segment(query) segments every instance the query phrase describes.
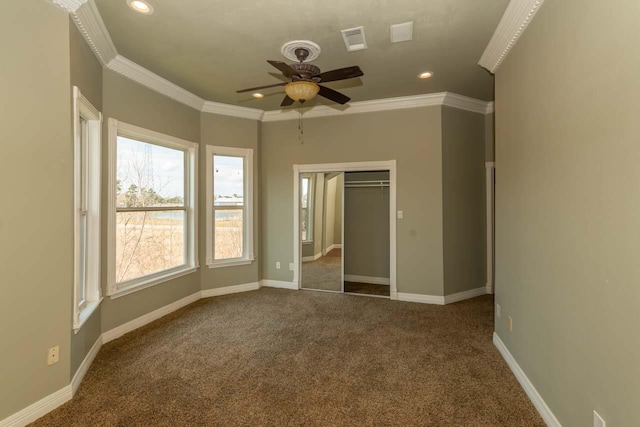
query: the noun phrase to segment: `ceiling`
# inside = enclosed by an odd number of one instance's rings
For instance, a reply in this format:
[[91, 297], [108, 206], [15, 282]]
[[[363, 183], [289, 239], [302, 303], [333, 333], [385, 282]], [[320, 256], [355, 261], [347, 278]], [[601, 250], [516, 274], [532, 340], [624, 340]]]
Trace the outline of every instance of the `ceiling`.
[[[246, 1], [230, 0], [149, 0], [156, 11], [150, 15], [141, 15], [129, 8], [125, 0], [95, 0], [101, 15], [120, 54], [206, 100], [266, 110], [277, 110], [284, 95], [283, 88], [266, 89], [264, 98], [259, 100], [234, 91], [242, 88], [278, 83], [278, 71], [266, 63], [267, 59], [290, 62], [281, 55], [280, 48], [286, 41], [303, 39], [313, 41], [321, 45], [322, 53], [313, 63], [324, 71], [355, 65], [361, 66], [364, 77], [339, 82], [327, 83], [328, 87], [339, 90], [356, 101], [360, 101], [447, 91], [487, 101], [493, 100], [493, 76], [477, 64], [510, 0], [327, 0], [321, 1], [261, 0]], [[347, 53], [340, 30], [364, 25], [368, 50]], [[394, 44], [389, 41], [389, 25], [414, 21], [413, 41]], [[416, 77], [421, 71], [433, 71], [432, 79], [422, 80]], [[318, 96], [310, 103], [329, 103]]]

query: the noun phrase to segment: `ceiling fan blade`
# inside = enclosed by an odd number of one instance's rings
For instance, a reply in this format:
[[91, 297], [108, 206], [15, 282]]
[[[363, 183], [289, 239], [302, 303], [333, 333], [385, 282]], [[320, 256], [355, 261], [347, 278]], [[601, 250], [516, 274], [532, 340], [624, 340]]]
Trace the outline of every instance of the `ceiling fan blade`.
[[318, 94], [330, 100], [338, 103], [342, 105], [350, 101], [350, 98], [343, 94], [332, 89], [319, 85], [319, 90]]
[[285, 95], [285, 97], [282, 102], [280, 106], [283, 107], [289, 106], [293, 104], [295, 101], [287, 95]]
[[281, 83], [278, 83], [264, 86], [256, 87], [249, 88], [236, 91], [237, 93], [241, 93], [253, 91], [261, 89], [276, 87], [280, 86], [284, 86], [289, 83], [283, 83], [285, 82]]
[[299, 76], [297, 72], [287, 64], [281, 61], [277, 61], [267, 60], [267, 62], [282, 72], [286, 77], [290, 78], [293, 76]]
[[341, 80], [354, 78], [359, 77], [364, 75], [361, 69], [357, 66], [353, 66], [340, 69], [333, 70], [321, 73], [314, 77], [320, 78], [322, 83]]

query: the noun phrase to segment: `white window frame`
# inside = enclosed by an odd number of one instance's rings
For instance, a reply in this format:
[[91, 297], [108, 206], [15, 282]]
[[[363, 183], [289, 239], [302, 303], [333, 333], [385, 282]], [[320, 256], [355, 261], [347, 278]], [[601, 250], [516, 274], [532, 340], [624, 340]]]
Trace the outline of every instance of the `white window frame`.
[[[198, 245], [197, 202], [198, 152], [198, 144], [109, 118], [108, 123], [108, 154], [109, 158], [108, 171], [108, 249], [107, 295], [113, 299], [195, 272], [199, 268], [197, 252]], [[116, 283], [116, 217], [117, 141], [118, 136], [124, 137], [173, 149], [185, 151], [185, 189], [184, 200], [185, 204], [186, 236], [185, 248], [186, 254], [186, 261], [185, 265], [158, 272], [137, 278], [121, 283]]]
[[[251, 264], [254, 260], [253, 235], [253, 200], [254, 196], [253, 187], [253, 149], [247, 148], [225, 147], [208, 145], [206, 148], [206, 228], [206, 257], [208, 268], [216, 268], [246, 265]], [[213, 173], [214, 165], [214, 155], [226, 156], [243, 157], [244, 172], [244, 192], [243, 199], [245, 216], [243, 224], [244, 225], [243, 236], [243, 257], [221, 260], [215, 260], [215, 249], [214, 244], [215, 240], [214, 231], [213, 212], [214, 202], [213, 198], [214, 192], [214, 177]]]
[[[76, 334], [102, 301], [100, 282], [100, 207], [101, 139], [102, 115], [81, 93], [80, 89], [74, 85], [73, 92], [74, 167], [74, 289], [73, 312], [73, 329]], [[83, 240], [81, 229], [83, 220], [86, 224]], [[84, 261], [81, 254], [83, 245], [85, 253]], [[84, 293], [84, 300], [79, 299]], [[87, 126], [82, 125], [83, 120]]]
[[[314, 222], [315, 200], [315, 194], [316, 178], [315, 174], [302, 174], [300, 187], [302, 190], [302, 179], [309, 179], [309, 183], [307, 199], [307, 209], [309, 213], [309, 221], [308, 228], [305, 240], [302, 240], [302, 243], [314, 243], [314, 230], [315, 226]], [[301, 211], [301, 219], [302, 217], [302, 201], [300, 201]], [[302, 195], [302, 191], [300, 194]]]

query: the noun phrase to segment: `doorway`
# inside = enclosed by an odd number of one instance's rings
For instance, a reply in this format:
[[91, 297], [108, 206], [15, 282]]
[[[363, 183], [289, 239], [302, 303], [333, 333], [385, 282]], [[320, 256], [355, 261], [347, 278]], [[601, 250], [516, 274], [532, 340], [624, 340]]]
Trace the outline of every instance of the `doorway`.
[[[294, 165], [294, 282], [298, 288], [329, 292], [348, 293], [397, 299], [396, 276], [396, 160], [391, 161], [302, 165]], [[380, 192], [386, 202], [386, 212], [382, 216], [387, 222], [383, 228], [377, 227], [376, 233], [383, 235], [384, 252], [388, 253], [381, 273], [374, 273], [373, 277], [360, 274], [345, 274], [345, 254], [349, 253], [345, 239], [345, 194], [356, 189], [365, 188], [365, 192]], [[370, 173], [374, 171], [379, 175], [375, 177], [355, 174], [347, 175], [353, 172]], [[385, 283], [369, 283], [375, 278]], [[353, 182], [345, 184], [348, 175]], [[364, 271], [358, 266], [354, 272]], [[361, 230], [353, 230], [357, 234], [363, 231], [361, 226]], [[346, 261], [351, 266], [350, 255]], [[376, 261], [369, 259], [369, 264]], [[347, 285], [345, 290], [345, 278]]]

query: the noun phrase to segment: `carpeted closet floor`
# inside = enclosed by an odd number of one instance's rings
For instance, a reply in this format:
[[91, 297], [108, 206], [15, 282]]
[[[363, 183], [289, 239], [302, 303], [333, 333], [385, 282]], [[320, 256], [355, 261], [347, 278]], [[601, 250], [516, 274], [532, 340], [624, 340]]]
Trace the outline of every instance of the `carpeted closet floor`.
[[438, 306], [335, 294], [262, 288], [256, 291], [201, 300], [106, 345], [102, 348], [73, 400], [37, 421], [36, 426], [223, 426], [245, 425], [289, 426], [296, 425], [329, 426], [380, 425], [483, 426], [544, 426], [543, 422], [492, 343], [493, 317], [492, 297], [485, 296], [446, 306]]

